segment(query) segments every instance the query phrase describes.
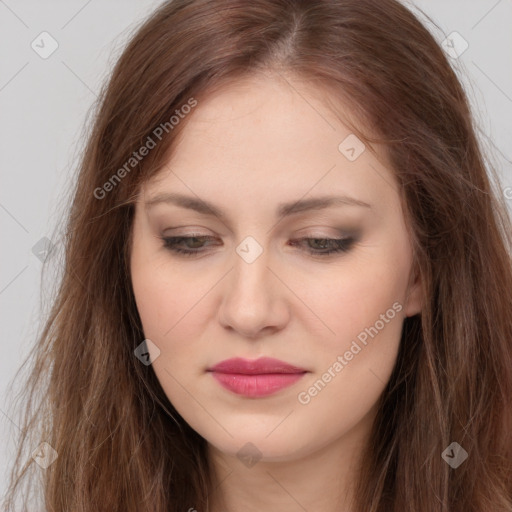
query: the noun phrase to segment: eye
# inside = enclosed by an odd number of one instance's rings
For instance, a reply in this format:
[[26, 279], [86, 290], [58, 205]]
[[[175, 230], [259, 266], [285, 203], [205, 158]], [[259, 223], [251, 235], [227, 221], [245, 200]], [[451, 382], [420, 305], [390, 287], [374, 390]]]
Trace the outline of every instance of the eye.
[[308, 242], [306, 249], [310, 254], [314, 255], [323, 256], [335, 253], [348, 252], [356, 240], [350, 237], [346, 238], [316, 238], [306, 237], [296, 240], [292, 240], [292, 245], [296, 245], [296, 242]]
[[[290, 245], [295, 246], [299, 245], [303, 247], [305, 251], [312, 255], [321, 257], [336, 253], [348, 252], [356, 241], [355, 238], [350, 237], [346, 238], [319, 238], [306, 237], [290, 241]], [[165, 248], [177, 254], [187, 256], [198, 255], [207, 251], [202, 249], [205, 247], [204, 243], [210, 241], [214, 241], [216, 237], [208, 236], [192, 236], [166, 237], [160, 237]], [[303, 242], [307, 242], [306, 246]]]
[[[161, 237], [164, 247], [169, 250], [178, 254], [189, 256], [203, 252], [205, 252], [200, 250], [204, 241], [215, 240], [215, 237], [207, 236], [181, 236], [177, 237]], [[181, 245], [185, 241], [185, 248]]]

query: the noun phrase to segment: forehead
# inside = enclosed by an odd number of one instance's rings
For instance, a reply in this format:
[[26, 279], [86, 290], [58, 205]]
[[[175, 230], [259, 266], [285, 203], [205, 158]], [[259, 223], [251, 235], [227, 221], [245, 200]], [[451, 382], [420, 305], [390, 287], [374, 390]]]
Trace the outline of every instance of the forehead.
[[[322, 100], [324, 91], [302, 82], [283, 78], [256, 76], [234, 82], [198, 99], [198, 105], [190, 115], [171, 156], [156, 177], [145, 186], [145, 197], [164, 191], [186, 192], [202, 197], [215, 197], [222, 201], [235, 197], [247, 206], [268, 200], [275, 204], [299, 198], [307, 194], [339, 193], [353, 195], [367, 202], [380, 195], [383, 199], [396, 193], [396, 184], [381, 153], [377, 159], [356, 137], [339, 116], [339, 110], [333, 111]], [[342, 110], [341, 116], [358, 122], [352, 110], [337, 98], [335, 103]], [[347, 153], [353, 145], [357, 155]], [[383, 184], [390, 190], [383, 191]]]
[[[301, 80], [277, 76], [273, 75], [252, 75], [232, 82], [200, 98], [198, 107], [186, 122], [186, 130], [190, 135], [203, 137], [205, 142], [212, 142], [225, 148], [221, 141], [246, 140], [253, 135], [252, 143], [249, 147], [229, 146], [231, 152], [237, 149], [248, 151], [253, 148], [261, 152], [262, 147], [269, 149], [275, 146], [283, 153], [290, 149], [297, 151], [305, 142], [311, 141], [317, 143], [324, 138], [327, 145], [344, 133], [349, 134], [351, 131], [325, 103], [326, 91], [315, 87]], [[354, 117], [348, 105], [342, 105], [343, 115]]]

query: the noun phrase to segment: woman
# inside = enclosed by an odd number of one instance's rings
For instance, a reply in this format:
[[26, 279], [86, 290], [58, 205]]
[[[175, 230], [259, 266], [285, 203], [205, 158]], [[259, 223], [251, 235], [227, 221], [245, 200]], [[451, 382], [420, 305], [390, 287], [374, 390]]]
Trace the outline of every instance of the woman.
[[46, 510], [202, 511], [241, 510], [405, 511], [512, 511], [512, 281], [510, 217], [489, 180], [464, 91], [439, 46], [418, 20], [397, 1], [178, 0], [163, 4], [139, 30], [122, 55], [103, 94], [82, 164], [67, 227], [65, 272], [56, 302], [36, 348], [28, 398], [45, 389], [38, 412], [28, 415], [5, 508], [11, 507], [21, 480], [36, 469], [42, 471]]

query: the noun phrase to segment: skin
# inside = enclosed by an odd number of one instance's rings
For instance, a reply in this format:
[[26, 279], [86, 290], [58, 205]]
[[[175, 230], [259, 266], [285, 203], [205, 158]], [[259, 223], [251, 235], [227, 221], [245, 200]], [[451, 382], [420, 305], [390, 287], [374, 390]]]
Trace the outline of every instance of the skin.
[[[207, 441], [217, 487], [210, 493], [210, 511], [350, 511], [354, 474], [376, 412], [376, 404], [389, 379], [396, 360], [404, 318], [421, 312], [420, 280], [413, 271], [411, 246], [395, 179], [378, 147], [377, 158], [367, 149], [351, 162], [337, 147], [352, 132], [321, 100], [323, 93], [300, 81], [258, 75], [233, 83], [200, 100], [187, 119], [179, 144], [162, 171], [142, 188], [136, 207], [131, 254], [131, 269], [133, 288], [144, 331], [160, 352], [150, 348], [153, 368], [166, 394], [182, 417]], [[300, 381], [266, 398], [247, 398], [221, 388], [206, 369], [232, 356], [255, 360], [261, 356], [273, 357], [308, 370]], [[348, 349], [364, 329], [374, 325], [396, 302], [402, 307], [354, 357], [305, 405], [297, 397], [319, 380]], [[330, 194], [348, 195], [372, 206], [343, 205], [303, 212], [283, 219], [276, 216], [277, 204]], [[164, 192], [181, 193], [213, 203], [226, 214], [222, 219], [165, 202], [148, 207], [146, 201]], [[338, 238], [356, 234], [356, 241], [348, 251], [322, 256], [309, 254], [307, 246], [321, 253], [323, 246], [307, 241], [295, 246], [289, 242], [302, 237]], [[197, 256], [181, 256], [165, 248], [160, 236], [191, 236], [214, 236], [215, 241], [181, 243], [180, 247], [205, 251]], [[248, 235], [255, 239], [264, 252], [249, 264], [235, 250]], [[257, 448], [259, 460], [251, 467], [236, 455], [249, 442]], [[346, 106], [343, 113], [353, 115]]]

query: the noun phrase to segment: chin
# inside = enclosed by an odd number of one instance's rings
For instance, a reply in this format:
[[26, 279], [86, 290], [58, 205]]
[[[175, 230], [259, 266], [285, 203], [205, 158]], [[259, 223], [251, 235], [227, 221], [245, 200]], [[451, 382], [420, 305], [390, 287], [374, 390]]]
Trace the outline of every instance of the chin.
[[288, 433], [284, 431], [279, 434], [275, 433], [268, 435], [268, 430], [253, 430], [250, 435], [244, 428], [239, 429], [245, 433], [242, 435], [235, 435], [233, 438], [225, 436], [221, 438], [205, 438], [210, 445], [217, 451], [225, 455], [239, 459], [243, 463], [249, 468], [254, 462], [278, 462], [291, 461], [299, 458], [309, 453], [308, 446], [312, 449], [314, 448], [309, 445], [295, 441]]

